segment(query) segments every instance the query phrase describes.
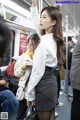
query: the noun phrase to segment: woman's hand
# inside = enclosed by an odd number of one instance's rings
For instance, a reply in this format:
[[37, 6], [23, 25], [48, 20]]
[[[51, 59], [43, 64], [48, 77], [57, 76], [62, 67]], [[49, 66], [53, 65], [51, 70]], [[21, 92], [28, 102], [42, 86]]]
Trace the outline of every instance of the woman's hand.
[[21, 68], [23, 71], [26, 71], [27, 67], [27, 61], [25, 61]]
[[32, 0], [32, 7], [36, 7], [37, 5], [37, 1], [36, 0]]
[[25, 65], [20, 68], [24, 71], [26, 71], [27, 67], [26, 65]]
[[4, 86], [5, 87], [9, 87], [9, 82], [7, 82], [4, 80], [0, 80], [0, 85]]
[[5, 86], [5, 87], [9, 88], [9, 82], [7, 82]]
[[32, 69], [32, 63], [30, 61], [26, 60], [26, 61], [21, 68], [25, 73], [26, 69]]
[[74, 48], [73, 49], [72, 47], [71, 52], [73, 52]]
[[31, 105], [34, 106], [35, 104], [35, 100], [31, 101], [27, 101], [27, 106]]
[[4, 80], [0, 80], [0, 85], [5, 86], [6, 86], [7, 82]]

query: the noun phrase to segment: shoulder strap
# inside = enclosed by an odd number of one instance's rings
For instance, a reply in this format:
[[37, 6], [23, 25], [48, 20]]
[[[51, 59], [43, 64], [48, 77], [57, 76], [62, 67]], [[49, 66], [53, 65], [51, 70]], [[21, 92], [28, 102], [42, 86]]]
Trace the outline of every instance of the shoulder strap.
[[25, 88], [26, 87], [29, 81], [29, 80], [31, 73], [30, 71], [30, 73], [25, 84]]

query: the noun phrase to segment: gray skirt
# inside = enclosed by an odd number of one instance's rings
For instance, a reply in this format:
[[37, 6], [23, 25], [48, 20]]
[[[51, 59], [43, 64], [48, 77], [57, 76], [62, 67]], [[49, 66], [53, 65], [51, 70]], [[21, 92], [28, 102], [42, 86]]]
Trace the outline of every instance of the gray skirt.
[[46, 67], [45, 72], [42, 78], [38, 84], [35, 89], [36, 91], [36, 107], [37, 111], [49, 111], [53, 109], [55, 109], [55, 108], [57, 101], [57, 81], [55, 75], [54, 77], [53, 69], [50, 67]]

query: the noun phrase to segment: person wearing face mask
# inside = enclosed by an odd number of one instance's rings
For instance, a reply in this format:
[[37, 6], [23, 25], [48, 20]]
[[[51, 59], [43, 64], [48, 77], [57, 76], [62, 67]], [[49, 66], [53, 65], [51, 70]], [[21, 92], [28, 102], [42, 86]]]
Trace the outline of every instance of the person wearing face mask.
[[57, 101], [57, 81], [55, 76], [53, 73], [53, 67], [54, 67], [58, 64], [56, 63], [63, 64], [65, 56], [64, 58], [64, 54], [63, 40], [62, 23], [62, 13], [59, 7], [49, 6], [42, 9], [40, 16], [40, 23], [38, 20], [38, 11], [36, 5], [37, 5], [36, 0], [32, 0], [32, 6], [31, 10], [32, 12], [32, 16], [35, 28], [37, 33], [39, 33], [38, 31], [39, 29], [37, 28], [40, 28], [42, 34], [41, 39], [41, 41], [34, 53], [33, 60], [33, 65], [32, 70], [29, 81], [28, 86], [27, 97], [28, 105], [31, 104], [33, 105], [36, 104], [37, 113], [38, 113], [39, 120], [55, 120], [55, 108]]

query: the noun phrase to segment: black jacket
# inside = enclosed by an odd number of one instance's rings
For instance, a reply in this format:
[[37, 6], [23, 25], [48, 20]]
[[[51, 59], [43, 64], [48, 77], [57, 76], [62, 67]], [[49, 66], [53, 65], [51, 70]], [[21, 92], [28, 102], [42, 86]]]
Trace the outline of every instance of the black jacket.
[[[68, 70], [72, 69], [71, 68], [72, 57], [72, 53], [69, 47], [68, 48]], [[64, 68], [66, 69], [66, 61], [64, 64]], [[64, 50], [66, 56], [66, 46], [64, 49]]]

